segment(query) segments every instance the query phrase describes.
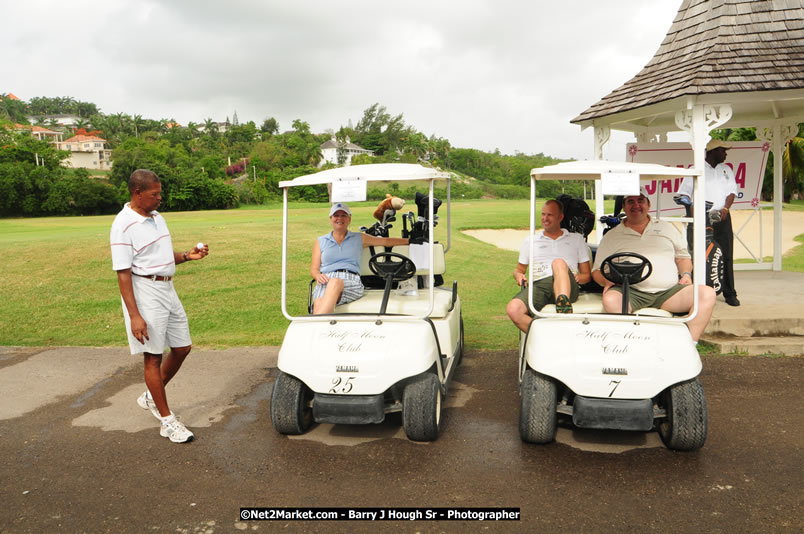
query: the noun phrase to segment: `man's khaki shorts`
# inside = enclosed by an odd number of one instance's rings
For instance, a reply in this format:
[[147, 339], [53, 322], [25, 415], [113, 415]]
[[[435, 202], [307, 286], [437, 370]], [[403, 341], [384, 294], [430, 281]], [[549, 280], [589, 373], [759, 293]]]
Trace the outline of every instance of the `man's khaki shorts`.
[[[661, 308], [662, 305], [673, 296], [687, 286], [681, 284], [677, 284], [668, 289], [655, 293], [644, 292], [633, 288], [629, 288], [629, 303], [633, 312], [644, 308]], [[615, 291], [622, 294], [622, 286], [617, 285], [610, 288], [610, 291]]]
[[[540, 311], [546, 304], [555, 304], [556, 295], [553, 290], [553, 275], [540, 279], [530, 284], [533, 294], [533, 300], [534, 308]], [[572, 271], [568, 269], [570, 280], [570, 295], [568, 295], [571, 302], [575, 302], [578, 298], [579, 294], [579, 287]], [[518, 299], [524, 302], [527, 309], [528, 303], [528, 299], [527, 288], [523, 287], [520, 291], [514, 298]], [[530, 316], [530, 311], [528, 307], [528, 313]]]

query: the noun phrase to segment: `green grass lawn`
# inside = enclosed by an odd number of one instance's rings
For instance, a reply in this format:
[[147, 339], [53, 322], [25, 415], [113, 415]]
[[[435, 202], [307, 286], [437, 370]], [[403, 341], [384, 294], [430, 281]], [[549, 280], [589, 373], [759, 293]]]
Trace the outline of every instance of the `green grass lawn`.
[[[0, 220], [0, 345], [29, 345], [120, 346], [126, 344], [119, 292], [110, 257], [109, 230], [114, 216]], [[210, 245], [210, 256], [204, 260], [179, 266], [175, 285], [189, 315], [194, 345], [216, 347], [281, 344], [288, 321], [281, 315], [280, 296], [282, 212], [281, 205], [223, 211], [166, 213], [176, 250], [189, 249], [200, 240]], [[453, 203], [452, 247], [447, 256], [446, 284], [458, 279], [466, 330], [466, 343], [473, 348], [496, 349], [516, 347], [517, 333], [505, 314], [505, 305], [516, 291], [511, 274], [517, 260], [517, 252], [503, 250], [460, 233], [462, 229], [493, 228], [528, 228], [528, 201], [480, 200]], [[329, 230], [326, 205], [299, 203], [290, 206], [288, 281], [289, 311], [293, 314], [305, 314], [311, 249], [315, 238]], [[352, 230], [371, 223], [375, 202], [353, 205]], [[784, 270], [804, 271], [804, 247], [800, 246], [784, 259]], [[441, 225], [436, 228], [436, 239], [446, 241], [446, 205], [440, 211]], [[394, 224], [392, 235], [400, 235], [401, 220]]]

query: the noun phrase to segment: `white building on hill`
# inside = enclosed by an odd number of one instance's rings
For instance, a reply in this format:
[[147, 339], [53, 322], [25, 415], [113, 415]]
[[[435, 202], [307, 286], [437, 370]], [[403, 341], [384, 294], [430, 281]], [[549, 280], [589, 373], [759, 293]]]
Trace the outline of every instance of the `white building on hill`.
[[[339, 165], [338, 156], [339, 142], [333, 137], [321, 145], [322, 159], [318, 166], [320, 167], [328, 163]], [[348, 136], [345, 143], [340, 147], [343, 151], [344, 159], [343, 166], [350, 166], [352, 157], [359, 154], [373, 155], [373, 151], [365, 149], [355, 144], [351, 143]]]
[[58, 143], [59, 150], [66, 150], [71, 152], [71, 156], [66, 162], [67, 166], [74, 168], [82, 168], [94, 170], [110, 170], [112, 166], [111, 155], [112, 150], [106, 149], [106, 140], [95, 136], [77, 135]]

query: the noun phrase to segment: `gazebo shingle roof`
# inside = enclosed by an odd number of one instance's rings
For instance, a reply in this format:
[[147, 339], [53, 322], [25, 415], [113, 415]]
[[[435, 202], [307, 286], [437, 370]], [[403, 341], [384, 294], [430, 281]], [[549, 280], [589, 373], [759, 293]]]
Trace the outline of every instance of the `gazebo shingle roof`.
[[603, 98], [570, 122], [575, 123], [643, 107], [679, 97], [715, 93], [735, 93], [800, 88], [804, 87], [804, 0], [683, 0], [676, 17], [654, 57], [636, 76]]

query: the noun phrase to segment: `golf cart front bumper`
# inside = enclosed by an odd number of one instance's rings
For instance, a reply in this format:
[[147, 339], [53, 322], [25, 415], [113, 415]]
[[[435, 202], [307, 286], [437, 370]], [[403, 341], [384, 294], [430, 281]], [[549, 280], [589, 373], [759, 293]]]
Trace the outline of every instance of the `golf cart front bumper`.
[[384, 407], [384, 394], [371, 395], [349, 396], [315, 393], [313, 403], [313, 417], [316, 423], [345, 424], [360, 424], [379, 423], [383, 422], [385, 414]]
[[573, 424], [580, 428], [625, 430], [638, 431], [649, 431], [653, 428], [654, 416], [653, 403], [651, 399], [628, 400], [595, 398], [576, 396], [573, 403], [572, 412]]

